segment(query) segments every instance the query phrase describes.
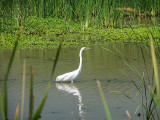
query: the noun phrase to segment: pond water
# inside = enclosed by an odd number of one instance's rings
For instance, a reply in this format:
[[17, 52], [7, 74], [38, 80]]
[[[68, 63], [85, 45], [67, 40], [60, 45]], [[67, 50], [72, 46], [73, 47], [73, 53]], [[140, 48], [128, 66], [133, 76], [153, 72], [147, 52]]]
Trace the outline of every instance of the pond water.
[[[83, 64], [81, 73], [77, 79], [72, 83], [55, 83], [56, 76], [64, 73], [69, 72], [78, 68], [79, 60], [79, 54], [80, 46], [70, 47], [62, 47], [61, 51], [52, 81], [52, 85], [48, 95], [48, 97], [41, 115], [41, 120], [74, 120], [78, 119], [89, 120], [105, 120], [105, 114], [98, 87], [97, 88], [96, 80], [100, 80], [101, 85], [110, 110], [112, 119], [115, 120], [129, 120], [125, 112], [127, 109], [133, 117], [137, 108], [141, 103], [142, 98], [138, 91], [134, 85], [131, 81], [134, 81], [139, 86], [141, 86], [141, 81], [136, 72], [130, 69], [130, 67], [126, 65], [122, 59], [123, 59], [127, 58], [126, 62], [135, 67], [141, 77], [144, 71], [145, 79], [148, 82], [147, 76], [152, 77], [152, 71], [151, 58], [146, 48], [142, 47], [146, 62], [148, 72], [148, 76], [145, 68], [141, 51], [140, 46], [132, 44], [108, 44], [110, 45], [98, 46], [100, 45], [88, 46], [92, 49], [83, 52]], [[56, 49], [44, 50], [35, 49], [33, 50], [17, 50], [15, 58], [8, 81], [8, 97], [9, 103], [8, 108], [9, 115], [9, 120], [12, 120], [14, 117], [16, 107], [18, 103], [21, 103], [22, 82], [23, 68], [23, 63], [25, 59], [27, 64], [26, 75], [25, 104], [24, 115], [25, 120], [27, 120], [28, 116], [29, 100], [29, 90], [30, 68], [31, 65], [33, 69], [34, 79], [34, 98], [35, 102], [34, 110], [39, 105], [44, 93], [48, 83], [49, 82], [53, 64], [53, 60], [55, 59]], [[5, 51], [0, 51], [0, 87], [2, 91], [3, 86], [3, 82], [4, 74], [7, 68], [8, 62], [12, 51], [3, 50]], [[143, 115], [141, 107], [140, 107], [133, 118], [139, 120], [143, 119]], [[132, 101], [123, 94], [124, 93], [132, 98], [137, 104]], [[142, 116], [136, 116], [139, 112]], [[109, 50], [113, 52], [107, 51]]]

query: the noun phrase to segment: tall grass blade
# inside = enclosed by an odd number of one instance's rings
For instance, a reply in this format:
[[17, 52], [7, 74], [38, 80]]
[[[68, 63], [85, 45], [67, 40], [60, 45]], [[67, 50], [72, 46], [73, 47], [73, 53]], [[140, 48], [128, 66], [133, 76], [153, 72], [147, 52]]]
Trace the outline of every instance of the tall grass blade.
[[129, 120], [133, 120], [128, 110], [126, 110], [126, 113], [129, 119]]
[[158, 68], [157, 61], [156, 57], [155, 52], [153, 41], [153, 37], [151, 33], [149, 33], [150, 43], [151, 52], [152, 60], [153, 67], [154, 71], [155, 83], [157, 91], [158, 97], [159, 99], [160, 97], [160, 93], [159, 80]]
[[129, 64], [129, 60], [127, 59], [122, 58], [118, 55], [116, 56], [127, 66], [133, 71], [137, 74], [137, 75], [141, 80], [141, 76], [137, 69], [130, 63]]
[[8, 99], [7, 86], [7, 82], [10, 71], [14, 58], [15, 54], [18, 44], [18, 42], [20, 38], [21, 34], [23, 30], [23, 25], [20, 30], [16, 40], [15, 43], [14, 48], [12, 52], [11, 57], [9, 61], [8, 67], [4, 77], [4, 93], [3, 97], [4, 101], [3, 99], [4, 105], [5, 118], [7, 119], [7, 113], [8, 109], [7, 111], [8, 107]]
[[[32, 119], [35, 120], [37, 120], [39, 117], [41, 113], [44, 106], [45, 102], [47, 98], [48, 92], [50, 88], [51, 84], [51, 80], [48, 84], [48, 86], [45, 93], [43, 98], [40, 104], [36, 110], [35, 114], [34, 114]], [[60, 53], [61, 47], [61, 45], [64, 39], [64, 36], [63, 36], [61, 41], [60, 42], [56, 55], [55, 60], [53, 64], [53, 66], [51, 74], [51, 79], [52, 81], [52, 77], [57, 63], [57, 61]]]
[[120, 71], [126, 76], [130, 76], [123, 70], [119, 69], [119, 71]]
[[19, 104], [17, 104], [15, 116], [14, 120], [18, 120], [19, 112], [19, 107], [20, 109]]
[[[123, 92], [115, 91], [110, 91], [108, 92], [116, 93], [120, 93], [127, 97], [129, 99], [136, 104], [139, 106], [141, 105], [138, 105], [138, 103], [133, 99], [129, 96]], [[141, 104], [145, 109], [147, 108], [142, 104]], [[135, 83], [134, 84], [137, 86]], [[140, 90], [139, 88], [137, 89]], [[142, 91], [138, 91], [140, 92]], [[139, 107], [138, 106], [138, 108], [139, 108]]]
[[[124, 94], [125, 96], [136, 104], [138, 105], [139, 104], [135, 101], [129, 96], [122, 92], [123, 96]], [[141, 104], [144, 109], [147, 110], [146, 106], [143, 104]]]
[[142, 91], [141, 93], [140, 89], [134, 81], [132, 81], [135, 86], [141, 95], [142, 96], [143, 96]]
[[140, 47], [142, 56], [143, 58], [143, 60], [147, 74], [148, 79], [149, 83], [150, 83], [148, 71], [145, 58], [142, 47]]
[[[109, 49], [103, 48], [105, 50], [109, 51], [110, 52], [116, 55], [124, 64], [126, 64], [132, 71], [136, 72], [138, 77], [141, 79], [141, 76], [140, 74], [137, 70], [133, 65], [129, 64], [129, 60], [116, 48], [115, 49], [117, 53], [114, 53], [113, 51], [109, 50]], [[122, 55], [120, 56], [120, 55]], [[123, 56], [121, 57], [121, 56]], [[117, 54], [118, 53], [118, 54]]]
[[52, 81], [53, 74], [57, 64], [57, 60], [58, 60], [61, 48], [61, 46], [64, 40], [64, 36], [63, 36], [60, 42], [59, 46], [57, 50], [56, 56], [54, 61], [52, 70], [51, 75], [51, 79]]
[[[158, 111], [157, 109], [157, 105], [159, 101], [155, 101], [156, 99], [156, 87], [153, 91], [153, 88], [150, 86], [148, 86], [149, 91], [151, 96], [151, 98], [149, 102], [149, 109], [148, 107], [149, 114], [148, 112], [149, 116], [150, 117], [154, 117], [153, 112], [154, 110], [156, 113], [158, 117], [159, 112], [158, 114], [159, 109]], [[159, 120], [159, 118], [157, 119]]]
[[23, 67], [23, 73], [22, 86], [22, 93], [21, 106], [21, 120], [23, 120], [24, 104], [24, 102], [25, 98], [24, 100], [25, 94], [25, 85], [26, 71], [26, 60], [24, 60]]
[[102, 90], [100, 82], [97, 80], [97, 85], [99, 89], [101, 97], [104, 107], [106, 115], [108, 119], [109, 120], [111, 120], [111, 116], [110, 113], [107, 102], [105, 99], [104, 94]]
[[32, 120], [33, 110], [34, 97], [33, 94], [33, 74], [32, 67], [30, 67], [30, 88], [29, 93], [30, 91], [29, 105], [29, 120]]
[[133, 102], [137, 104], [139, 104], [135, 101], [129, 96], [122, 92], [122, 94], [132, 101]]
[[5, 115], [4, 106], [2, 96], [0, 92], [0, 108], [2, 120], [6, 120]]
[[[144, 74], [143, 72], [142, 81], [144, 87], [144, 91], [146, 102], [146, 107], [148, 110], [148, 107], [147, 100], [148, 102], [147, 97], [147, 88], [148, 88], [146, 83], [144, 79]], [[143, 97], [143, 96], [142, 95], [142, 97]]]
[[35, 120], [37, 120], [39, 117], [41, 113], [44, 106], [45, 102], [46, 101], [49, 89], [50, 89], [51, 83], [49, 83], [44, 95], [43, 99], [42, 99], [41, 103], [38, 107], [35, 113], [36, 114], [34, 114], [32, 119]]
[[141, 105], [138, 105], [138, 106], [133, 116], [133, 118], [136, 114], [138, 110]]

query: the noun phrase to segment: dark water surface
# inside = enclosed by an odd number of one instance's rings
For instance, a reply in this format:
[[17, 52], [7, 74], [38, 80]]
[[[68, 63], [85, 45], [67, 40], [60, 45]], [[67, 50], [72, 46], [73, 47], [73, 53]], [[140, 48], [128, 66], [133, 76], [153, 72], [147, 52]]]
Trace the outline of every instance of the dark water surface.
[[[102, 102], [100, 96], [99, 91], [97, 87], [96, 80], [100, 80], [106, 99], [108, 103], [111, 114], [112, 120], [129, 120], [125, 113], [127, 109], [133, 117], [137, 108], [141, 103], [142, 99], [138, 91], [134, 85], [131, 81], [135, 82], [141, 87], [141, 82], [135, 71], [130, 69], [121, 59], [128, 58], [125, 61], [136, 68], [136, 71], [142, 76], [144, 71], [145, 79], [148, 83], [147, 73], [144, 65], [141, 51], [140, 47], [136, 45], [126, 44], [120, 44], [116, 45], [106, 45], [102, 47], [97, 45], [95, 46], [90, 46], [91, 50], [85, 51], [83, 53], [83, 64], [81, 73], [77, 79], [73, 83], [56, 83], [55, 80], [56, 76], [64, 73], [69, 72], [78, 68], [79, 60], [79, 51], [81, 47], [62, 47], [55, 73], [53, 77], [51, 89], [48, 96], [45, 106], [41, 115], [41, 120], [74, 120], [78, 119], [91, 120], [105, 120], [105, 114]], [[34, 74], [34, 90], [35, 104], [34, 109], [36, 109], [40, 102], [42, 98], [48, 83], [50, 76], [54, 58], [55, 60], [56, 49], [52, 49], [48, 50], [17, 50], [15, 58], [8, 81], [9, 110], [9, 120], [12, 120], [14, 117], [16, 107], [18, 103], [21, 103], [23, 66], [23, 61], [26, 60], [27, 64], [26, 76], [25, 103], [24, 116], [25, 120], [27, 120], [28, 115], [29, 101], [29, 86], [30, 70], [30, 66], [32, 66]], [[8, 62], [12, 51], [0, 51], [0, 87], [2, 91], [3, 86], [3, 82], [4, 74], [7, 68]], [[145, 47], [142, 47], [144, 54], [147, 66], [149, 78], [153, 77], [152, 76], [152, 70], [151, 59], [149, 53]], [[133, 118], [139, 120], [143, 119], [143, 114], [140, 106]], [[122, 92], [126, 94], [130, 97], [137, 102], [137, 104], [132, 101], [122, 94]], [[141, 113], [141, 117], [136, 116], [139, 113]], [[111, 50], [111, 52], [105, 49]]]

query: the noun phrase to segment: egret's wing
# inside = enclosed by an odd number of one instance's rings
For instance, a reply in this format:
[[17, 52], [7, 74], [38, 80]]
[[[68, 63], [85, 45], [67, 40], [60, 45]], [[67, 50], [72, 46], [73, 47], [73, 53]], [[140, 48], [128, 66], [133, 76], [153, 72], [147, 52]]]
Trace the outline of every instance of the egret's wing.
[[60, 75], [56, 78], [56, 81], [71, 81], [77, 77], [77, 70], [74, 71]]

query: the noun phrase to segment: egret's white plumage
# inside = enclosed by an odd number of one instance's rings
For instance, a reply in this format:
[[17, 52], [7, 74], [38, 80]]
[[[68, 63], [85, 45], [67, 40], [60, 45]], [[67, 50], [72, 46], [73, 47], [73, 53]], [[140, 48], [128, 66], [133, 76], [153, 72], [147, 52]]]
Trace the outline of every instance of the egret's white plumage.
[[73, 84], [73, 80], [75, 80], [77, 78], [81, 71], [82, 65], [82, 54], [83, 50], [86, 50], [90, 48], [82, 47], [79, 54], [80, 60], [79, 66], [78, 69], [71, 72], [60, 75], [56, 78], [56, 81], [71, 81]]

